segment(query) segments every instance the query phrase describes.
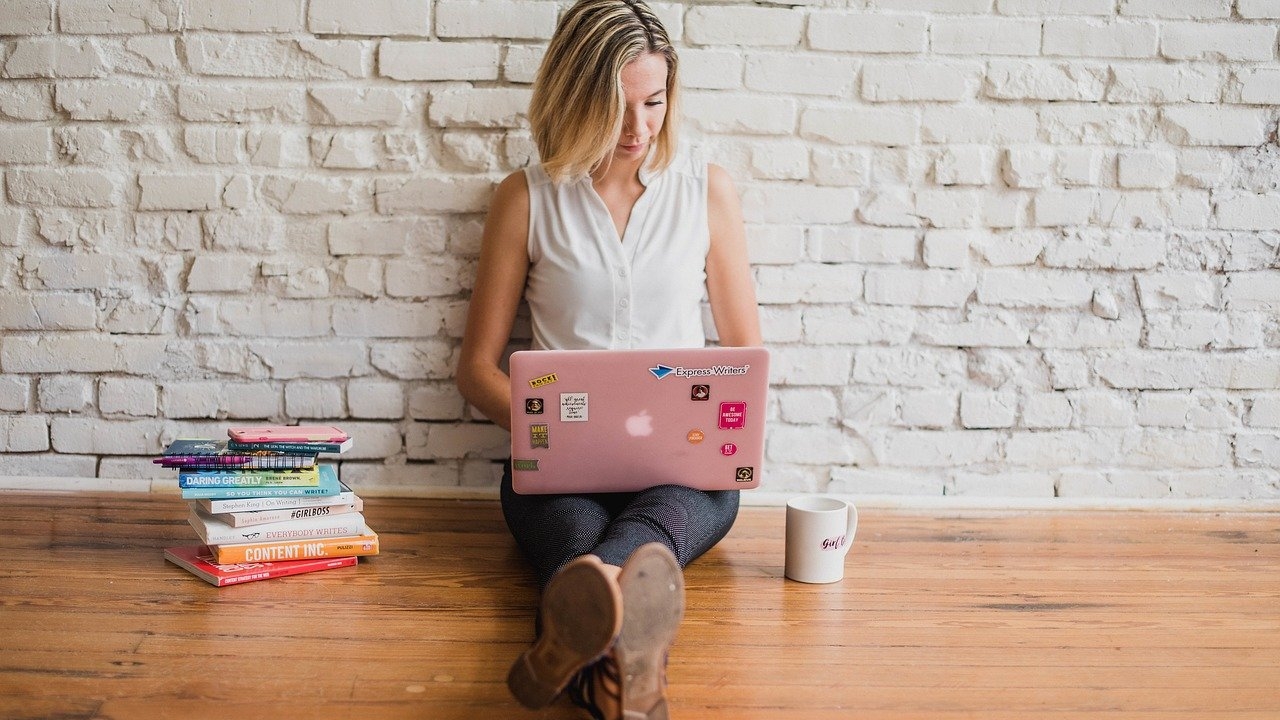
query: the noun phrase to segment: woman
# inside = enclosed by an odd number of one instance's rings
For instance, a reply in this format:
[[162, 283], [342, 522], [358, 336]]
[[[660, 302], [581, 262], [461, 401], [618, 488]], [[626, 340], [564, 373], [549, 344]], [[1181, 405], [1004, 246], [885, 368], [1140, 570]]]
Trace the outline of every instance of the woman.
[[[457, 373], [457, 385], [468, 402], [509, 431], [510, 382], [501, 365], [520, 300], [528, 299], [535, 349], [698, 347], [706, 344], [699, 303], [707, 297], [721, 345], [760, 345], [761, 337], [738, 197], [726, 172], [676, 147], [677, 58], [663, 25], [640, 0], [580, 0], [561, 18], [536, 79], [529, 116], [542, 164], [511, 174], [497, 188], [487, 220]], [[534, 709], [549, 704], [576, 676], [579, 700], [597, 717], [666, 718], [664, 659], [683, 612], [682, 568], [725, 536], [738, 513], [737, 491], [709, 492], [668, 485], [633, 493], [582, 495], [518, 495], [512, 491], [509, 462], [502, 483], [502, 507], [513, 536], [532, 564], [543, 590], [537, 642], [515, 662], [507, 681], [517, 700]]]

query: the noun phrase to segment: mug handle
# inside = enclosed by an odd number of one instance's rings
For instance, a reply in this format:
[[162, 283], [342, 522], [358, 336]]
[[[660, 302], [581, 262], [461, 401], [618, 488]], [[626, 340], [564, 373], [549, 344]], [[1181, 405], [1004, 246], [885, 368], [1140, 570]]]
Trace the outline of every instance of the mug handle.
[[843, 549], [842, 555], [847, 555], [853, 544], [854, 539], [858, 522], [858, 512], [856, 506], [851, 502], [846, 501], [848, 522], [845, 536], [847, 540]]

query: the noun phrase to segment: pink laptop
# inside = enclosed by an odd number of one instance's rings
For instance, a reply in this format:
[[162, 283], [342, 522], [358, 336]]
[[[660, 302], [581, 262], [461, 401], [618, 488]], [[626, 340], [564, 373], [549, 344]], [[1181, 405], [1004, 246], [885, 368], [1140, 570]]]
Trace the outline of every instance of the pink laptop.
[[519, 351], [510, 356], [513, 490], [521, 494], [635, 491], [662, 484], [676, 484], [709, 490], [755, 488], [760, 482], [763, 456], [769, 357], [767, 349], [757, 347], [641, 350]]

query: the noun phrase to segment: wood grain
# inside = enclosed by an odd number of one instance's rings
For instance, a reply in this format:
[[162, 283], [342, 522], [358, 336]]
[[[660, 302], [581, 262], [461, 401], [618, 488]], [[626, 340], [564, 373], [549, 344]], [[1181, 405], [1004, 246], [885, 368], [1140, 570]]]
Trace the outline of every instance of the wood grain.
[[[1115, 512], [933, 513], [864, 509], [843, 583], [811, 587], [782, 579], [783, 510], [746, 507], [730, 536], [687, 570], [688, 612], [670, 659], [671, 703], [677, 718], [985, 718], [1280, 718], [1280, 516], [1271, 514]], [[130, 494], [4, 493], [0, 524], [6, 562], [0, 569], [0, 718], [584, 718], [566, 700], [538, 713], [514, 704], [503, 683], [510, 661], [531, 641], [536, 592], [494, 502], [370, 498], [365, 515], [382, 537], [383, 554], [351, 568], [217, 589], [162, 560], [163, 547], [194, 542], [183, 503], [171, 497]]]

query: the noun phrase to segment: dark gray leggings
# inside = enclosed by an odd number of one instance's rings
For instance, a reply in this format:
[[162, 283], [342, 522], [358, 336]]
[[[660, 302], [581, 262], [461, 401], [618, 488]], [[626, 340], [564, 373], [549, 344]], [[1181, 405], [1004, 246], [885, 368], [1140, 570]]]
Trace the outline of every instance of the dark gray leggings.
[[740, 490], [704, 491], [681, 486], [664, 485], [633, 493], [611, 493], [556, 495], [521, 495], [512, 491], [511, 466], [507, 461], [501, 487], [501, 502], [506, 522], [518, 545], [532, 564], [540, 587], [544, 587], [557, 570], [579, 556], [593, 553], [607, 564], [622, 565], [635, 549], [650, 542], [661, 542], [670, 548], [682, 567], [709, 550], [729, 532], [738, 512]]

